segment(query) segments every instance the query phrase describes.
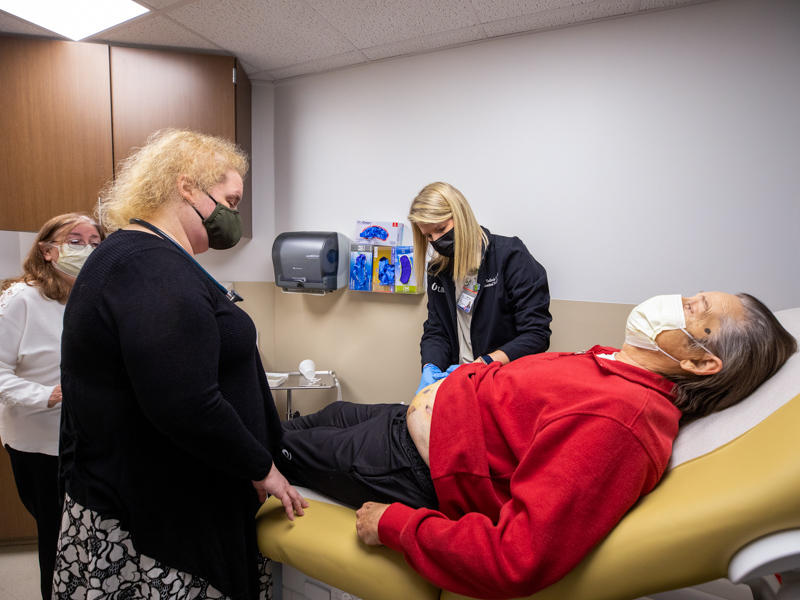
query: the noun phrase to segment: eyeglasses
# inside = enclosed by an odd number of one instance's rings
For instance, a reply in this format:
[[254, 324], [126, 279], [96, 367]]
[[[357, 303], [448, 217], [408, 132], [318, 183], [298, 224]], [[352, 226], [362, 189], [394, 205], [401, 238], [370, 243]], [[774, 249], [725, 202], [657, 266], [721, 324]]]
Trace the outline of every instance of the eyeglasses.
[[80, 240], [76, 239], [68, 239], [63, 242], [73, 250], [80, 251], [84, 249], [88, 244], [92, 249], [96, 249], [100, 245], [101, 241], [93, 241], [86, 243]]

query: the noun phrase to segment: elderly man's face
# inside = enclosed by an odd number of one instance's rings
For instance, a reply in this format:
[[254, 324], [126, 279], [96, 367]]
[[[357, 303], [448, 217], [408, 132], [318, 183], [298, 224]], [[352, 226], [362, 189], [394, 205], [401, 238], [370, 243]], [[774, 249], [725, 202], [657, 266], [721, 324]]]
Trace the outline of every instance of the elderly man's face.
[[[682, 299], [687, 331], [698, 340], [702, 340], [715, 333], [719, 326], [722, 317], [741, 319], [744, 313], [741, 300], [734, 295], [721, 292], [702, 292], [694, 296]], [[689, 358], [688, 351], [691, 341], [681, 330], [669, 330], [658, 334], [656, 341], [660, 348], [676, 358]], [[693, 354], [703, 354], [703, 350], [698, 350]]]

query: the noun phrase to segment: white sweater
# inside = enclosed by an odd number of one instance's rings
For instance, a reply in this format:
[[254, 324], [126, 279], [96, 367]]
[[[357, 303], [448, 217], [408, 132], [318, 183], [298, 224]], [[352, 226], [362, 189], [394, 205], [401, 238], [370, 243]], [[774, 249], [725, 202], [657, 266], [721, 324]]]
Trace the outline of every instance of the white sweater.
[[60, 380], [60, 349], [65, 305], [42, 297], [36, 288], [21, 282], [13, 285], [0, 295], [0, 441], [19, 451], [58, 455], [58, 450], [61, 404], [49, 409], [47, 404], [53, 390]]

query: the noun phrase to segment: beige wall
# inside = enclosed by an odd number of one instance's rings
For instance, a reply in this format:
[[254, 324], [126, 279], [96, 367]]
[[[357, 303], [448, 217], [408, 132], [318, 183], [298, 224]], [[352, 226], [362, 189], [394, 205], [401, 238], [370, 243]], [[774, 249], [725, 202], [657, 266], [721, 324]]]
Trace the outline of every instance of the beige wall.
[[558, 300], [552, 300], [550, 309], [553, 317], [550, 351], [579, 351], [586, 350], [597, 344], [619, 348], [624, 340], [624, 330], [626, 319], [635, 305], [611, 303]]
[[[321, 297], [282, 293], [274, 283], [251, 283], [235, 283], [236, 288], [245, 299], [241, 306], [253, 319], [259, 331], [261, 356], [266, 370], [275, 372], [296, 371], [302, 359], [314, 359], [318, 370], [334, 370], [340, 382], [343, 399], [360, 403], [391, 402], [408, 402], [413, 396], [419, 381], [420, 369], [419, 343], [426, 314], [426, 295], [411, 296], [347, 291], [341, 290]], [[553, 317], [551, 351], [579, 351], [601, 344], [619, 347], [623, 339], [625, 320], [633, 305], [555, 300], [550, 304]], [[293, 409], [305, 414], [318, 410], [336, 398], [336, 390], [293, 391]], [[286, 392], [276, 392], [274, 396], [281, 416], [285, 414]]]
[[236, 282], [233, 287], [245, 300], [238, 305], [248, 313], [255, 323], [259, 335], [258, 341], [261, 358], [265, 368], [268, 372], [277, 370], [275, 364], [275, 306], [274, 283]]

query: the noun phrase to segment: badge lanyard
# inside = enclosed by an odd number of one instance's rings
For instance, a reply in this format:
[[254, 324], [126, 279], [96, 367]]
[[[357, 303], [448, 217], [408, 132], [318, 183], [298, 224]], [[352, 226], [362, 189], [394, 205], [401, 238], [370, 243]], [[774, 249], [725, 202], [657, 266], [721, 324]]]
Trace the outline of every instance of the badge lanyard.
[[133, 218], [129, 222], [133, 224], [138, 224], [152, 231], [166, 240], [170, 242], [177, 248], [199, 268], [216, 286], [228, 299], [235, 303], [244, 300], [234, 289], [228, 290], [223, 286], [202, 267], [199, 262], [178, 243], [168, 235], [155, 226], [141, 219]]

